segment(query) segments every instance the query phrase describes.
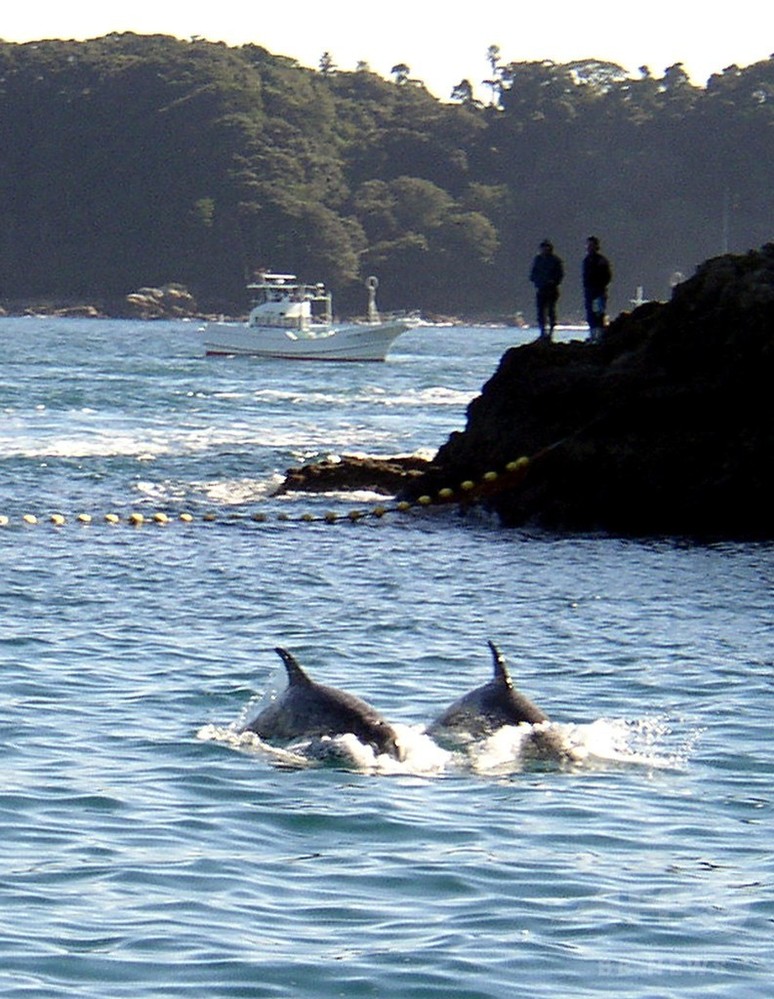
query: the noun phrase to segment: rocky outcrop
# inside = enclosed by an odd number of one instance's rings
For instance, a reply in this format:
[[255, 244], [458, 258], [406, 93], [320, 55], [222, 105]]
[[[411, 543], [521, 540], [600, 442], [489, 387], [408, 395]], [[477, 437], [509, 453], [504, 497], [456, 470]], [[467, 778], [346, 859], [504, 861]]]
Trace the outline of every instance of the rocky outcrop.
[[105, 318], [105, 314], [97, 306], [90, 304], [74, 303], [30, 302], [26, 301], [10, 304], [6, 307], [0, 306], [0, 316], [50, 317], [59, 318], [89, 319]]
[[183, 285], [172, 283], [158, 288], [152, 287], [143, 287], [125, 297], [128, 314], [133, 318], [146, 319], [171, 319], [195, 317], [198, 313], [197, 303], [192, 294]]
[[289, 469], [276, 495], [294, 491], [313, 492], [327, 492], [339, 490], [366, 490], [392, 496], [428, 468], [428, 461], [417, 456], [397, 456], [389, 458], [381, 458], [343, 455], [334, 459]]
[[104, 318], [103, 313], [94, 305], [83, 304], [57, 307], [52, 308], [49, 314], [56, 317], [65, 318], [90, 318]]
[[479, 481], [523, 455], [531, 458], [526, 475], [504, 476], [491, 483], [484, 502], [508, 526], [534, 524], [557, 530], [603, 530], [617, 533], [682, 535], [723, 538], [773, 538], [771, 462], [774, 451], [774, 243], [759, 251], [716, 258], [700, 266], [693, 277], [676, 287], [669, 303], [648, 303], [612, 322], [599, 343], [537, 343], [510, 349], [468, 410], [466, 430], [453, 434], [438, 452], [428, 472], [402, 487], [406, 498], [447, 496], [465, 481]]

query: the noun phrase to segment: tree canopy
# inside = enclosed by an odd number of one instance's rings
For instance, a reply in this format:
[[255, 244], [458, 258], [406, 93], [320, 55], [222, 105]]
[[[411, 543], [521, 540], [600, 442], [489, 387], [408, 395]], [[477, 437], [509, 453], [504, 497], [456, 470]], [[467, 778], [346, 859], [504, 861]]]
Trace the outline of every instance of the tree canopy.
[[656, 77], [645, 66], [634, 80], [617, 65], [598, 61], [504, 63], [499, 46], [490, 46], [486, 101], [477, 101], [469, 80], [462, 80], [447, 102], [436, 100], [400, 61], [387, 81], [360, 64], [356, 71], [341, 71], [327, 52], [314, 71], [256, 45], [240, 46], [124, 33], [87, 41], [0, 42], [0, 300], [47, 296], [61, 299], [118, 297], [143, 285], [176, 281], [186, 284], [206, 307], [235, 310], [245, 305], [244, 285], [258, 267], [273, 267], [330, 284], [342, 309], [362, 307], [364, 277], [378, 275], [382, 307], [493, 315], [531, 309], [529, 266], [541, 238], [550, 236], [568, 269], [562, 312], [580, 311], [579, 272], [586, 236], [594, 231], [614, 264], [613, 309], [626, 307], [639, 284], [653, 297], [667, 296], [670, 276], [726, 249], [743, 250], [770, 240], [774, 203], [774, 58], [743, 69], [732, 65], [699, 88], [691, 83], [679, 62]]

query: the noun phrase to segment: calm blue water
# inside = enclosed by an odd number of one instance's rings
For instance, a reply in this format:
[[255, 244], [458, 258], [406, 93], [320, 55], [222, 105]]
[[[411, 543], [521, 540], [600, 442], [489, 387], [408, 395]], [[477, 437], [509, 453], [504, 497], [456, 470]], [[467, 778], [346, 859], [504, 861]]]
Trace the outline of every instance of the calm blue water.
[[[195, 325], [3, 318], [0, 423], [0, 650], [0, 990], [7, 997], [375, 997], [481, 999], [529, 996], [744, 997], [772, 995], [774, 899], [771, 719], [774, 710], [772, 616], [774, 551], [770, 545], [691, 545], [502, 531], [483, 515], [461, 519], [448, 510], [327, 523], [302, 521], [303, 514], [369, 508], [370, 496], [272, 497], [270, 492], [287, 466], [327, 454], [432, 451], [465, 421], [465, 409], [508, 345], [528, 336], [511, 330], [419, 329], [399, 339], [386, 365], [323, 365], [202, 358]], [[262, 693], [280, 682], [275, 644], [289, 647], [317, 680], [359, 693], [416, 741], [406, 764], [296, 765], [234, 737], [234, 726]], [[498, 641], [520, 686], [562, 726], [579, 750], [576, 764], [562, 767], [524, 761], [512, 729], [462, 755], [434, 752], [421, 727], [454, 698], [491, 677], [487, 638]], [[129, 526], [131, 511], [168, 513], [172, 523]]]

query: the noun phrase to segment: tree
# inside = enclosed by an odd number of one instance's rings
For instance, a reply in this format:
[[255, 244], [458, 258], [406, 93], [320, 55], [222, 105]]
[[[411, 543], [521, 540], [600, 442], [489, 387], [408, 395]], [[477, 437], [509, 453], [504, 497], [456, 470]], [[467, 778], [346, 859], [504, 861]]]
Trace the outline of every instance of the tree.
[[[243, 304], [243, 280], [255, 264], [271, 262], [335, 284], [346, 293], [371, 272], [379, 275], [387, 302], [442, 311], [508, 308], [532, 293], [524, 273], [536, 241], [547, 232], [565, 248], [597, 228], [615, 263], [612, 309], [619, 290], [623, 306], [640, 283], [653, 295], [668, 294], [669, 275], [719, 251], [724, 230], [731, 250], [768, 242], [774, 209], [774, 58], [713, 75], [705, 89], [693, 86], [678, 62], [659, 79], [645, 70], [631, 78], [617, 65], [596, 60], [502, 63], [496, 45], [487, 54], [498, 110], [475, 101], [469, 80], [461, 80], [448, 102], [436, 100], [400, 62], [386, 79], [360, 65], [353, 73], [336, 69], [328, 52], [319, 72], [256, 45], [238, 46], [125, 33], [83, 42], [0, 43], [0, 289], [14, 298], [124, 295], [142, 285], [176, 281], [187, 284], [202, 305], [221, 312]], [[579, 298], [577, 268], [568, 269], [566, 302]]]
[[444, 217], [454, 207], [454, 199], [442, 188], [430, 181], [418, 177], [401, 176], [387, 184], [394, 203], [393, 212], [398, 225], [403, 231], [426, 232], [441, 222]]
[[494, 78], [497, 75], [500, 58], [500, 49], [498, 45], [493, 44], [488, 47], [487, 54], [487, 60], [490, 62], [491, 74]]
[[496, 45], [489, 45], [487, 52], [487, 59], [490, 65], [490, 78], [481, 82], [491, 89], [491, 97], [490, 102], [491, 106], [495, 106], [499, 103], [499, 99], [502, 87], [499, 64], [500, 58], [500, 48]]
[[450, 100], [459, 102], [464, 105], [473, 106], [477, 103], [474, 98], [473, 89], [469, 80], [466, 78], [460, 81], [453, 89], [450, 96]]
[[404, 85], [409, 81], [410, 67], [404, 63], [398, 63], [392, 67], [391, 71], [390, 71], [395, 83], [399, 85]]

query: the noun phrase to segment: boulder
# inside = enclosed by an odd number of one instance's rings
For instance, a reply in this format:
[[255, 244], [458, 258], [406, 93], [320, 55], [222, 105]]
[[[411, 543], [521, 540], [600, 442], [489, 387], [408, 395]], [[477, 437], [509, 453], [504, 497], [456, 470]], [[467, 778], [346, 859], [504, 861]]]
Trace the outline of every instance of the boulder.
[[130, 317], [143, 319], [170, 319], [195, 317], [198, 312], [197, 304], [192, 294], [183, 285], [172, 283], [157, 287], [144, 287], [127, 295], [125, 300]]

